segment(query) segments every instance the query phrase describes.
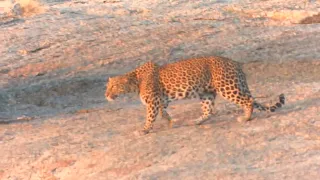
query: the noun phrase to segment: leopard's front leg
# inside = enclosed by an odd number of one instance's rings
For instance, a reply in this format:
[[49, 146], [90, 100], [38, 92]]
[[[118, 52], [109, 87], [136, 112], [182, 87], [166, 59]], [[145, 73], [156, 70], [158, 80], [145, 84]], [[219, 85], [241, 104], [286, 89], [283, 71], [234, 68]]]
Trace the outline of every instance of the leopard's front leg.
[[160, 102], [160, 98], [156, 97], [150, 97], [145, 100], [146, 108], [146, 121], [143, 130], [140, 131], [140, 135], [143, 135], [148, 133], [152, 130], [154, 121], [155, 121], [158, 114], [159, 114]]

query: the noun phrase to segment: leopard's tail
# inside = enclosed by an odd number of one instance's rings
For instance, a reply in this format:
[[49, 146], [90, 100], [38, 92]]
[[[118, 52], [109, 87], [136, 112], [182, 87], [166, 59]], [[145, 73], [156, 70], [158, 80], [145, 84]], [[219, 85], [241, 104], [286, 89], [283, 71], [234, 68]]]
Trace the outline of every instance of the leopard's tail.
[[281, 107], [285, 104], [285, 98], [284, 94], [280, 94], [279, 97], [279, 101], [273, 105], [267, 106], [261, 104], [255, 101], [254, 101], [253, 105], [255, 109], [256, 108], [261, 111], [264, 111], [273, 112], [277, 109]]

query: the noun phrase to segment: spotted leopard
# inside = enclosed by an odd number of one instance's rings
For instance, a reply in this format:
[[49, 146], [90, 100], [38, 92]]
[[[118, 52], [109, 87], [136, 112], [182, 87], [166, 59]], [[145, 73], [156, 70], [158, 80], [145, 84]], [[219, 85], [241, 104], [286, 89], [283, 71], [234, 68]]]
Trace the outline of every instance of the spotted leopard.
[[161, 66], [151, 62], [146, 63], [134, 70], [123, 75], [109, 78], [106, 89], [105, 96], [108, 101], [112, 101], [119, 95], [129, 93], [135, 93], [139, 94], [141, 101], [146, 106], [147, 114], [144, 129], [139, 132], [146, 135], [152, 128], [158, 113], [171, 124], [172, 120], [166, 109], [171, 101], [176, 100], [190, 98], [199, 98], [201, 101], [203, 114], [199, 118], [195, 120], [195, 124], [200, 124], [209, 118], [212, 113], [215, 98], [217, 94], [238, 105], [244, 110], [244, 116], [240, 116], [237, 120], [241, 122], [250, 120], [252, 113], [254, 107], [261, 111], [266, 111], [273, 112], [278, 108], [285, 104], [285, 98], [283, 94], [279, 94], [279, 101], [273, 105], [267, 106], [261, 104], [255, 101], [250, 92], [247, 84], [245, 75], [239, 63], [228, 58], [222, 57], [206, 57], [202, 58], [196, 58], [184, 60]]

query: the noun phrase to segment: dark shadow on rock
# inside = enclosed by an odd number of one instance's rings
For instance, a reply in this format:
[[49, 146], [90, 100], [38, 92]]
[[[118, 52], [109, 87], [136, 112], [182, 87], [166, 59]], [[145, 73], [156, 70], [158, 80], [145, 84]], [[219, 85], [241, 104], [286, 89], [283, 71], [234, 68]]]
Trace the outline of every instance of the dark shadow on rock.
[[320, 23], [320, 13], [317, 14], [312, 16], [307, 17], [303, 19], [298, 23], [302, 24], [313, 24]]
[[29, 120], [19, 121], [21, 120], [11, 119], [5, 119], [7, 120], [0, 119], [0, 125], [16, 124], [18, 124], [29, 123], [36, 120], [36, 119]]
[[7, 19], [6, 19], [2, 21], [0, 21], [0, 27], [8, 27], [16, 25], [20, 23], [26, 22], [25, 21], [24, 19], [16, 18], [9, 18]]
[[66, 3], [64, 2], [69, 2], [72, 0], [44, 0], [45, 3], [52, 5]]
[[[4, 101], [1, 101], [0, 116], [5, 118], [0, 120], [0, 124], [4, 124], [21, 123], [19, 122], [15, 122], [17, 118], [22, 116], [33, 117], [49, 117], [76, 112], [82, 109], [103, 108], [107, 102], [104, 97], [106, 80], [110, 75], [101, 75], [94, 74], [94, 75], [69, 77], [67, 78], [54, 78], [42, 76], [40, 81], [36, 83], [33, 78], [38, 78], [36, 77], [31, 77], [19, 83], [14, 82], [14, 86], [9, 86], [4, 89], [0, 89], [0, 98]], [[23, 120], [20, 122], [29, 122], [29, 120]], [[9, 105], [8, 101], [12, 101]], [[27, 83], [31, 81], [33, 83]]]

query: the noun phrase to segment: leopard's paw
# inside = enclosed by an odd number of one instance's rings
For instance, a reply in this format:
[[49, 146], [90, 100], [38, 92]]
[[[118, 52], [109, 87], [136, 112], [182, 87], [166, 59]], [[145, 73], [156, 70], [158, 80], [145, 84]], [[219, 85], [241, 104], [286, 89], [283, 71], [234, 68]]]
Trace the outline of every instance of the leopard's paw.
[[149, 133], [150, 133], [150, 131], [144, 130], [136, 130], [138, 131], [134, 131], [134, 135], [138, 137], [141, 136], [145, 135]]
[[250, 119], [246, 117], [242, 116], [241, 116], [237, 118], [237, 121], [241, 123], [243, 123], [249, 121]]

